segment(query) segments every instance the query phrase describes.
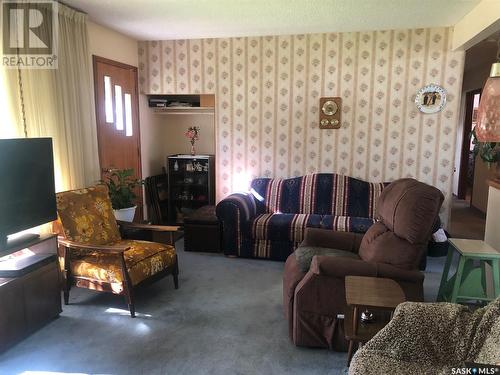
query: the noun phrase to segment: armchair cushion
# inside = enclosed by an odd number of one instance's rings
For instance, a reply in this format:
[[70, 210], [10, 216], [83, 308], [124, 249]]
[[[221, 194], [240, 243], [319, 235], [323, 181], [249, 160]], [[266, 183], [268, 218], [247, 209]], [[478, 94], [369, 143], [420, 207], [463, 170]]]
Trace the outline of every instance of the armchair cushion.
[[310, 246], [331, 248], [358, 253], [358, 250], [363, 237], [362, 235], [350, 232], [335, 231], [323, 229], [308, 228], [305, 232], [305, 238], [301, 245], [306, 246]]
[[[125, 262], [132, 284], [136, 285], [147, 278], [152, 276], [168, 267], [173, 266], [175, 262], [175, 249], [173, 246], [144, 241], [130, 240], [119, 240], [108, 245], [127, 246], [131, 247], [124, 254]], [[81, 277], [85, 277], [93, 280], [111, 283], [114, 291], [119, 293], [122, 287], [123, 277], [121, 269], [119, 256], [112, 254], [104, 254], [97, 250], [85, 253], [81, 252], [77, 253], [70, 263], [72, 275]]]
[[422, 255], [424, 253], [427, 244], [412, 244], [396, 235], [392, 232], [382, 223], [375, 223], [363, 237], [359, 250], [359, 255], [364, 261], [371, 262], [385, 263], [406, 269], [417, 269]]
[[444, 198], [440, 190], [432, 186], [425, 184], [414, 179], [407, 178], [398, 180], [397, 183], [393, 183], [386, 187], [380, 196], [378, 204], [378, 216], [385, 226], [391, 231], [411, 244], [416, 244], [428, 241], [431, 234], [432, 228]]
[[108, 195], [107, 187], [103, 185], [96, 185], [98, 186], [58, 193], [56, 197], [57, 203], [58, 216], [63, 228], [65, 237], [69, 240], [85, 244], [103, 245], [121, 239], [118, 227]]
[[385, 188], [380, 195], [378, 207], [378, 217], [379, 221], [368, 229], [359, 248], [359, 255], [364, 261], [385, 263], [408, 269], [418, 268], [424, 253], [440, 208], [444, 198], [439, 189], [410, 178], [395, 181]]
[[306, 246], [301, 245], [296, 249], [294, 253], [298, 263], [299, 267], [302, 272], [306, 272], [309, 270], [313, 257], [317, 255], [319, 256], [334, 257], [346, 257], [350, 258], [359, 259], [359, 256], [356, 254], [348, 251], [322, 247]]
[[367, 262], [358, 258], [350, 257], [341, 257], [315, 256], [311, 263], [310, 271], [315, 274], [324, 276], [340, 278], [342, 279], [346, 276], [366, 276], [390, 278], [399, 282], [409, 282], [423, 284], [424, 276], [421, 272], [414, 270], [405, 270], [386, 264]]

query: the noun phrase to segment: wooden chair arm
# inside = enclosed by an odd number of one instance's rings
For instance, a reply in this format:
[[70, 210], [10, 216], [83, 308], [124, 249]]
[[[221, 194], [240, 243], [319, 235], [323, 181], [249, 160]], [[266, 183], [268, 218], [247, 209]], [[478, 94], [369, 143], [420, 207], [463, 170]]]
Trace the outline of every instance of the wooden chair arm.
[[63, 246], [69, 249], [76, 250], [85, 250], [90, 251], [88, 250], [94, 251], [111, 254], [119, 254], [123, 253], [129, 249], [130, 249], [130, 246], [117, 246], [99, 245], [85, 244], [79, 243], [62, 238], [58, 237], [58, 243]]
[[176, 232], [181, 228], [178, 226], [171, 226], [157, 225], [143, 224], [130, 222], [126, 222], [118, 220], [117, 221], [118, 225], [124, 227], [128, 229], [137, 229], [153, 231], [158, 232]]

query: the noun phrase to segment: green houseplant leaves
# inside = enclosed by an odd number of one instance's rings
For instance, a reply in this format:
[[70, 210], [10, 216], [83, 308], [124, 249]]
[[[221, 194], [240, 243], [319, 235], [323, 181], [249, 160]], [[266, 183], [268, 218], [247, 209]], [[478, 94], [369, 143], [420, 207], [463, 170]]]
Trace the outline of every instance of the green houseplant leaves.
[[482, 160], [488, 164], [488, 168], [492, 164], [500, 162], [500, 144], [495, 142], [478, 142], [475, 132], [474, 128], [471, 133], [472, 141], [474, 147], [473, 152], [475, 157], [480, 156]]
[[133, 169], [125, 169], [121, 170], [117, 169], [113, 169], [100, 183], [107, 185], [113, 209], [117, 210], [132, 207], [136, 205], [135, 201], [138, 195], [134, 191], [135, 188], [143, 184], [142, 180], [135, 178]]

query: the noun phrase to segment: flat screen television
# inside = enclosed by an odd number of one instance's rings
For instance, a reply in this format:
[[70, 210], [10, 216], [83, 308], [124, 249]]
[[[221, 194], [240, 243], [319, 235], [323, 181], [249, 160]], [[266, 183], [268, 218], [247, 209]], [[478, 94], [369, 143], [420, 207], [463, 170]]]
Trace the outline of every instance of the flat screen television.
[[54, 166], [52, 138], [26, 138], [24, 139], [0, 139], [0, 249], [7, 247], [7, 236], [57, 219], [54, 174]]

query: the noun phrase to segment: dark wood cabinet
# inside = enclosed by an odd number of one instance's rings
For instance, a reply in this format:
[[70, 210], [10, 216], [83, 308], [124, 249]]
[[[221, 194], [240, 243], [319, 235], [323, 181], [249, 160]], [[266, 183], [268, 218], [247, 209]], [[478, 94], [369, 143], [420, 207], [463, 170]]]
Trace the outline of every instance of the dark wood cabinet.
[[0, 352], [5, 350], [26, 335], [24, 301], [22, 283], [21, 279], [0, 279], [0, 310]]
[[10, 257], [10, 259], [0, 258], [0, 352], [5, 350], [17, 342], [21, 340], [59, 315], [61, 311], [60, 274], [57, 256], [57, 237], [53, 235], [46, 235], [27, 244], [17, 246], [8, 251], [13, 254], [20, 250], [27, 250], [33, 254], [29, 256]]
[[170, 223], [179, 225], [183, 224], [185, 216], [204, 206], [215, 204], [215, 159], [213, 155], [179, 155], [172, 155], [167, 158], [167, 163], [169, 194], [169, 219]]

